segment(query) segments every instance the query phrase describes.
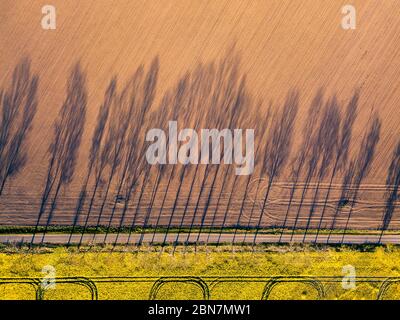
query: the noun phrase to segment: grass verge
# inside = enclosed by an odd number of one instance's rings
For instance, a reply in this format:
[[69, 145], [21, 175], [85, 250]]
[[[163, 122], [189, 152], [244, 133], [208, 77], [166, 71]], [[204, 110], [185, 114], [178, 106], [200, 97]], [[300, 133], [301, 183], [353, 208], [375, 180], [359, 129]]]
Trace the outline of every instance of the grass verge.
[[[70, 226], [54, 225], [46, 227], [44, 226], [39, 226], [36, 231], [39, 233], [46, 231], [46, 233], [70, 233], [72, 232], [78, 234], [83, 232], [92, 234], [94, 233], [99, 234], [120, 232], [121, 233], [152, 233], [155, 231], [162, 233], [168, 231], [170, 233], [174, 233], [178, 232], [182, 233], [186, 233], [190, 232], [195, 233], [199, 231], [201, 227], [195, 227], [191, 229], [188, 227], [184, 227], [180, 228], [172, 227], [168, 229], [162, 226], [156, 228], [152, 227], [145, 228], [141, 227], [136, 227], [132, 229], [129, 227], [122, 227], [122, 228], [102, 226], [89, 226], [85, 229], [81, 226], [74, 227]], [[3, 224], [0, 228], [0, 234], [32, 234], [35, 230], [35, 226], [5, 226]], [[381, 231], [372, 229], [351, 229], [346, 231], [346, 235], [356, 235], [360, 234], [371, 235], [380, 235]], [[230, 233], [234, 232], [243, 233], [252, 233], [256, 231], [256, 228], [251, 228], [241, 227], [237, 228], [227, 227], [222, 230], [222, 233]], [[282, 232], [282, 228], [275, 227], [277, 228], [264, 228], [259, 230], [259, 233], [264, 234], [279, 234]], [[330, 229], [320, 229], [318, 234], [343, 234], [344, 230], [340, 229], [328, 230]], [[201, 230], [202, 233], [221, 233], [221, 228], [211, 228], [203, 227]], [[303, 234], [305, 230], [299, 228], [295, 230], [283, 230], [286, 232], [297, 234]], [[386, 230], [384, 234], [400, 235], [400, 230]], [[318, 230], [316, 229], [309, 229], [306, 234], [316, 234]]]

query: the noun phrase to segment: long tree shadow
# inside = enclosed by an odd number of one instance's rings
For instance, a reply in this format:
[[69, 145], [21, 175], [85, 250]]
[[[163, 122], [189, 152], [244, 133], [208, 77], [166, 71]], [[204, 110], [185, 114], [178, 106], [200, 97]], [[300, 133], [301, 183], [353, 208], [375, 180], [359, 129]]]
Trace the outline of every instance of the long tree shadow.
[[379, 239], [380, 243], [384, 233], [388, 228], [392, 219], [396, 206], [396, 202], [399, 198], [400, 174], [400, 140], [394, 150], [390, 166], [389, 165], [386, 181], [386, 202], [382, 221], [381, 232]]
[[[233, 243], [240, 229], [245, 229], [243, 243], [251, 235], [253, 249], [260, 233], [267, 227], [281, 227], [280, 242], [288, 228], [292, 240], [297, 228], [305, 227], [304, 242], [310, 229], [316, 229], [315, 242], [321, 230], [327, 226], [326, 213], [334, 181], [343, 173], [340, 199], [334, 210], [328, 242], [334, 229], [344, 220], [343, 243], [348, 229], [351, 224], [361, 185], [369, 173], [380, 137], [381, 121], [376, 113], [361, 141], [359, 153], [349, 161], [350, 144], [358, 107], [359, 94], [356, 89], [343, 114], [335, 95], [325, 100], [322, 88], [316, 94], [309, 108], [307, 121], [302, 131], [302, 140], [295, 159], [290, 163], [294, 137], [294, 129], [299, 107], [299, 92], [290, 90], [282, 106], [275, 111], [271, 104], [266, 112], [260, 111], [263, 101], [254, 102], [246, 81], [246, 75], [241, 72], [239, 55], [233, 50], [222, 59], [206, 64], [198, 64], [194, 69], [183, 74], [174, 86], [166, 92], [155, 107], [155, 101], [159, 69], [158, 57], [154, 58], [149, 67], [139, 66], [119, 92], [115, 76], [110, 81], [99, 109], [90, 147], [87, 166], [76, 203], [68, 245], [78, 229], [80, 246], [90, 228], [96, 234], [105, 228], [104, 244], [116, 230], [113, 246], [118, 243], [122, 232], [128, 231], [126, 244], [130, 243], [132, 233], [142, 229], [138, 239], [139, 246], [144, 242], [146, 228], [150, 227], [154, 229], [149, 241], [155, 243], [158, 230], [163, 230], [159, 242], [164, 246], [168, 241], [168, 235], [178, 228], [174, 243], [192, 241], [197, 244], [201, 241], [210, 242], [212, 232], [218, 231], [217, 244], [221, 241], [225, 227], [233, 227]], [[43, 244], [46, 233], [54, 218], [61, 191], [69, 186], [73, 178], [85, 123], [87, 103], [86, 76], [78, 62], [72, 70], [67, 83], [66, 97], [53, 127], [52, 141], [48, 151], [49, 161], [31, 244], [36, 243], [35, 238], [40, 226], [44, 224]], [[37, 107], [38, 75], [31, 75], [29, 59], [24, 59], [16, 66], [10, 87], [0, 90], [1, 117], [0, 122], [0, 197], [8, 180], [20, 172], [27, 162], [26, 142]], [[199, 143], [190, 135], [176, 137], [176, 149], [158, 156], [165, 157], [184, 152], [186, 163], [150, 165], [145, 156], [149, 144], [145, 141], [146, 133], [154, 127], [169, 131], [170, 121], [177, 121], [177, 132], [188, 127], [195, 131], [205, 128], [232, 132], [241, 128], [256, 129], [255, 171], [260, 179], [255, 187], [255, 195], [251, 194], [250, 186], [256, 174], [251, 174], [241, 180], [235, 172], [235, 165], [226, 161], [231, 156], [229, 146], [243, 150], [242, 141], [219, 137], [219, 143], [208, 140], [206, 154], [201, 154], [200, 163], [190, 164], [192, 146]], [[394, 150], [386, 180], [386, 202], [382, 219], [380, 240], [390, 225], [398, 198], [400, 142]], [[290, 171], [292, 182], [284, 212], [278, 220], [270, 215], [272, 192], [279, 178], [286, 175], [286, 168]], [[311, 188], [310, 208], [304, 216], [304, 211]], [[293, 219], [290, 212], [295, 203], [296, 207]], [[325, 192], [322, 186], [325, 180], [329, 183]], [[180, 240], [183, 229], [187, 240]], [[215, 162], [202, 162], [204, 157]], [[294, 201], [299, 192], [299, 202]]]
[[[114, 244], [114, 247], [118, 241], [118, 238], [125, 219], [131, 197], [139, 183], [140, 177], [144, 175], [143, 185], [146, 185], [146, 181], [149, 176], [149, 166], [144, 156], [146, 146], [143, 139], [139, 138], [145, 136], [146, 132], [152, 124], [148, 122], [147, 117], [155, 96], [158, 77], [159, 67], [158, 56], [153, 61], [138, 90], [133, 90], [131, 94], [131, 103], [133, 106], [132, 115], [126, 149], [126, 157], [123, 163], [123, 170], [119, 180], [118, 194], [123, 189], [124, 200], [124, 204], [119, 222], [117, 234]], [[115, 201], [108, 227], [110, 226], [115, 209]], [[136, 210], [132, 224], [133, 226], [138, 214]], [[140, 201], [141, 195], [137, 207], [138, 208]]]
[[[312, 151], [314, 147], [317, 133], [318, 125], [320, 118], [323, 101], [323, 90], [320, 88], [311, 103], [308, 113], [308, 120], [305, 127], [301, 146], [300, 150], [292, 164], [291, 172], [291, 176], [294, 181], [291, 188], [287, 207], [284, 219], [283, 226], [279, 240], [281, 242], [284, 231], [287, 224], [293, 199], [302, 173], [306, 165], [309, 158], [312, 157]], [[294, 231], [296, 229], [302, 204], [302, 200], [296, 214], [294, 224], [290, 228]], [[305, 190], [307, 186], [307, 181], [304, 186], [302, 199], [303, 199]]]
[[331, 167], [331, 165], [334, 159], [334, 155], [337, 150], [339, 139], [339, 130], [341, 118], [340, 117], [339, 109], [336, 97], [334, 96], [327, 104], [323, 112], [318, 135], [318, 140], [316, 146], [319, 146], [312, 152], [316, 152], [320, 153], [320, 159], [316, 162], [312, 162], [313, 165], [317, 166], [317, 170], [316, 175], [317, 183], [311, 203], [311, 206], [308, 217], [306, 218], [307, 222], [303, 238], [304, 242], [308, 231], [314, 218], [314, 213], [318, 200], [318, 196], [320, 185], [328, 173]]
[[357, 114], [357, 109], [358, 105], [359, 93], [357, 89], [347, 106], [344, 118], [341, 122], [340, 125], [339, 135], [337, 143], [334, 163], [330, 178], [328, 189], [325, 196], [321, 213], [318, 224], [315, 238], [315, 242], [317, 241], [320, 230], [324, 221], [325, 213], [327, 206], [332, 187], [333, 181], [337, 173], [345, 170], [348, 159], [349, 149], [352, 136], [353, 127]]
[[32, 122], [37, 110], [37, 102], [38, 76], [31, 74], [30, 61], [28, 58], [24, 58], [18, 63], [13, 72], [11, 85], [6, 89], [0, 90], [0, 104], [1, 108], [0, 127], [0, 197], [2, 194], [7, 181], [17, 175], [26, 164], [28, 157], [26, 147], [26, 143], [27, 137], [32, 127]]
[[[268, 199], [273, 183], [281, 175], [290, 155], [293, 141], [294, 124], [298, 110], [299, 102], [299, 96], [297, 91], [290, 91], [287, 96], [286, 100], [281, 110], [277, 111], [273, 117], [271, 130], [270, 134], [267, 138], [261, 174], [267, 176], [267, 188], [264, 197], [259, 216], [256, 220], [255, 233], [252, 243], [253, 249], [257, 240], [257, 236], [260, 230], [264, 215], [265, 210], [268, 203]], [[250, 228], [250, 224], [253, 217], [250, 215], [248, 225], [248, 229]], [[245, 238], [246, 239], [248, 233], [246, 233]]]
[[113, 78], [110, 82], [105, 94], [103, 103], [102, 103], [97, 119], [97, 123], [93, 134], [91, 146], [89, 154], [87, 173], [79, 195], [77, 203], [71, 231], [67, 245], [70, 245], [74, 233], [84, 208], [88, 192], [88, 185], [90, 180], [93, 179], [92, 174], [94, 170], [94, 180], [95, 189], [99, 185], [102, 171], [105, 166], [108, 152], [103, 152], [104, 149], [110, 150], [110, 146], [104, 147], [105, 134], [108, 127], [110, 111], [111, 106], [115, 103], [116, 88], [117, 82], [116, 78]]
[[34, 231], [31, 242], [31, 246], [34, 243], [36, 234], [47, 205], [49, 205], [49, 210], [41, 243], [43, 243], [48, 226], [52, 220], [61, 188], [69, 185], [72, 180], [77, 162], [77, 155], [83, 133], [86, 114], [87, 95], [85, 74], [83, 72], [79, 63], [77, 63], [72, 70], [67, 85], [66, 99], [61, 108], [57, 119], [54, 125], [53, 139], [48, 151], [50, 157], [45, 186], [41, 198], [40, 206]]
[[[343, 243], [353, 212], [355, 204], [357, 200], [361, 183], [368, 174], [375, 154], [377, 144], [380, 138], [381, 122], [377, 114], [374, 114], [371, 124], [368, 130], [365, 134], [360, 145], [360, 150], [355, 160], [353, 161], [355, 169], [351, 168], [347, 175], [351, 177], [351, 194], [349, 198], [341, 198], [337, 206], [339, 211], [336, 216], [339, 214], [342, 207], [342, 201], [347, 201], [351, 199], [349, 203], [350, 207], [348, 215], [345, 221], [344, 229], [341, 240], [341, 243]], [[347, 191], [348, 189], [348, 185], [344, 187]], [[348, 194], [349, 191], [343, 193]], [[334, 219], [333, 223], [335, 223]]]

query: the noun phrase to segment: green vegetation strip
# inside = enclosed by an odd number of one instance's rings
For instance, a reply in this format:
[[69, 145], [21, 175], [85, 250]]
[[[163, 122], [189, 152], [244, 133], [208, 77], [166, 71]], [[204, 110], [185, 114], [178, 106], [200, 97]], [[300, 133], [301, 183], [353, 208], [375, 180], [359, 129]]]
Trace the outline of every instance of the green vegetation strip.
[[[115, 227], [99, 226], [90, 226], [85, 229], [80, 226], [75, 227], [69, 226], [53, 225], [55, 226], [48, 226], [47, 229], [43, 226], [39, 226], [37, 230], [38, 233], [44, 232], [46, 229], [46, 233], [71, 233], [78, 234], [83, 232], [91, 234], [116, 233], [118, 232], [123, 233], [150, 233], [157, 232], [162, 233], [168, 231], [168, 233], [188, 233], [189, 231], [193, 233], [200, 231], [200, 227], [196, 227], [191, 229], [189, 227], [177, 228], [171, 227], [173, 228], [160, 227], [156, 228], [150, 227], [146, 228], [138, 227], [131, 229], [128, 227], [123, 227], [120, 229]], [[35, 230], [35, 226], [4, 226], [0, 226], [0, 234], [32, 234]], [[363, 234], [370, 235], [378, 235], [382, 232], [379, 230], [347, 230], [346, 234], [351, 235]], [[222, 229], [222, 233], [231, 233], [237, 231], [239, 233], [252, 233], [256, 231], [256, 228], [240, 228], [236, 229], [231, 227]], [[280, 228], [264, 228], [259, 230], [258, 234], [280, 234], [283, 230]], [[321, 229], [318, 234], [343, 234], [344, 230], [340, 229], [331, 230], [325, 229]], [[221, 228], [212, 228], [202, 227], [201, 232], [205, 234], [210, 233], [221, 233]], [[384, 234], [400, 235], [400, 230], [387, 230]], [[304, 234], [304, 229], [295, 229], [293, 234]], [[309, 229], [306, 234], [316, 234], [318, 230], [314, 229]], [[292, 230], [284, 230], [284, 232], [292, 233]]]

